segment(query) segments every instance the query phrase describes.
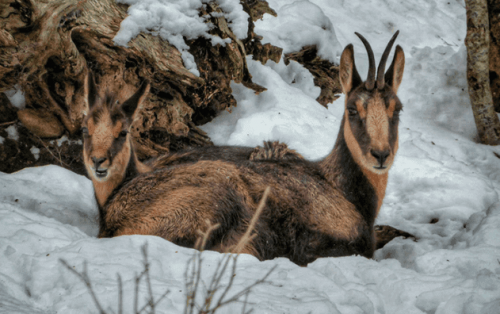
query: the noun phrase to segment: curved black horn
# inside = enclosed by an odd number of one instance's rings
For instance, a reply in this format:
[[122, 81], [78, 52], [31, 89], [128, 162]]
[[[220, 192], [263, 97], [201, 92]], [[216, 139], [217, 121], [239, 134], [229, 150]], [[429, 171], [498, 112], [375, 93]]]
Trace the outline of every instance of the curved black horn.
[[375, 82], [375, 61], [373, 51], [370, 45], [366, 39], [361, 35], [359, 33], [355, 32], [356, 35], [360, 38], [364, 45], [367, 51], [369, 59], [369, 69], [367, 79], [365, 83], [365, 86], [367, 90], [371, 90], [374, 88]]
[[389, 42], [383, 54], [378, 67], [377, 72], [377, 89], [383, 89], [385, 85], [385, 81], [384, 77], [385, 73], [385, 65], [393, 45], [399, 33], [399, 29], [393, 36]]

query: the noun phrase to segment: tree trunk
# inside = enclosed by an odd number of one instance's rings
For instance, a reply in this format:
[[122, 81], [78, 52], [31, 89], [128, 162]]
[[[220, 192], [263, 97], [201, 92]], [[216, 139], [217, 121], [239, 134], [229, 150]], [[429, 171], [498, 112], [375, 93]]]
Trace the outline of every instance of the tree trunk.
[[[197, 125], [210, 121], [221, 111], [236, 105], [230, 86], [231, 80], [243, 84], [258, 93], [266, 89], [253, 83], [245, 59], [246, 55], [252, 53], [253, 57], [265, 62], [268, 58], [278, 62], [281, 56], [282, 49], [268, 44], [262, 45], [259, 37], [253, 33], [253, 21], [266, 13], [275, 14], [265, 1], [246, 0], [241, 4], [250, 16], [248, 37], [243, 41], [238, 40], [228, 26], [224, 17], [213, 17], [208, 20], [215, 26], [209, 33], [224, 38], [231, 38], [231, 43], [223, 47], [212, 43], [203, 38], [187, 41], [200, 73], [199, 78], [185, 68], [178, 50], [160, 37], [142, 33], [128, 43], [128, 47], [116, 46], [113, 40], [127, 14], [127, 5], [119, 4], [112, 0], [48, 0], [44, 1], [28, 0], [0, 0], [0, 93], [12, 89], [16, 84], [23, 90], [26, 100], [26, 109], [19, 109], [10, 105], [5, 97], [1, 99], [8, 122], [0, 119], [0, 171], [12, 172], [26, 166], [50, 163], [56, 163], [81, 173], [83, 169], [81, 158], [80, 128], [86, 103], [83, 97], [85, 71], [92, 71], [101, 90], [114, 92], [120, 101], [127, 98], [136, 90], [142, 80], [147, 79], [152, 83], [151, 92], [131, 130], [138, 156], [143, 159], [190, 146], [212, 145], [210, 139]], [[201, 9], [200, 15], [206, 15], [212, 12], [223, 12], [213, 1]], [[11, 120], [15, 113], [19, 122], [18, 139], [5, 129], [17, 120]], [[58, 138], [64, 134], [75, 141], [56, 143], [49, 138]], [[41, 149], [37, 161], [36, 154], [25, 153], [26, 149]]]
[[468, 88], [476, 125], [481, 143], [492, 145], [496, 145], [500, 144], [500, 121], [495, 111], [490, 88], [489, 71], [489, 49], [490, 39], [487, 0], [466, 0], [467, 20], [467, 35], [465, 41], [467, 49], [467, 68]]
[[490, 78], [490, 83], [494, 107], [496, 112], [500, 112], [500, 1], [494, 0], [488, 0], [488, 12], [490, 32], [489, 62]]

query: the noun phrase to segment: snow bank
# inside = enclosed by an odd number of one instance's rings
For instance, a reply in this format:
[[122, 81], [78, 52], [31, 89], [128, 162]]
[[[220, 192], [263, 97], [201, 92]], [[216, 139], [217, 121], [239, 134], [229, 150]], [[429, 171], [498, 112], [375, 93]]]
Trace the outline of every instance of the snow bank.
[[91, 181], [82, 176], [73, 173], [57, 166], [48, 166], [25, 169], [13, 174], [8, 175], [0, 172], [0, 186], [2, 187], [0, 197], [2, 204], [8, 204], [17, 206], [20, 211], [30, 213], [30, 215], [41, 216], [55, 220], [61, 223], [72, 225], [88, 235], [97, 236], [97, 230], [96, 221], [97, 209], [95, 199], [93, 195], [93, 187]]
[[[286, 67], [281, 60], [279, 64], [269, 61], [266, 67], [256, 61], [251, 60], [251, 55], [247, 59], [247, 63], [255, 83], [266, 87], [269, 91], [257, 95], [240, 84], [232, 84], [233, 93], [238, 103], [237, 107], [232, 109], [232, 113], [224, 112], [211, 122], [201, 127], [208, 134], [216, 145], [230, 145], [251, 146], [262, 145], [263, 140], [279, 140], [287, 143], [292, 148], [297, 150], [307, 158], [317, 159], [329, 153], [335, 141], [340, 121], [334, 110], [330, 111], [318, 104], [315, 100], [321, 90], [313, 85], [313, 79], [311, 75], [303, 75], [305, 69], [293, 61], [292, 66]], [[299, 83], [292, 83], [293, 78], [303, 76]]]

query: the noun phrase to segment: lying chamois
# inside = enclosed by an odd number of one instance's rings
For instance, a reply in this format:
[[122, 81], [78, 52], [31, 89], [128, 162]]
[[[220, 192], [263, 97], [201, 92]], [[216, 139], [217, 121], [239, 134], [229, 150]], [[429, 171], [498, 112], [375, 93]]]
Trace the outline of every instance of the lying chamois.
[[375, 63], [373, 53], [367, 41], [358, 34], [367, 49], [369, 58], [369, 74], [366, 82], [362, 81], [356, 69], [352, 45], [347, 46], [342, 53], [340, 67], [340, 80], [346, 97], [345, 112], [334, 149], [323, 161], [311, 162], [285, 147], [270, 146], [267, 150], [272, 153], [262, 156], [252, 148], [207, 148], [168, 156], [153, 170], [137, 161], [127, 132], [139, 104], [148, 92], [149, 85], [145, 82], [134, 95], [121, 105], [109, 97], [98, 98], [93, 80], [89, 79], [89, 112], [84, 122], [84, 160], [90, 177], [93, 181], [99, 206], [99, 238], [133, 234], [157, 235], [182, 246], [193, 247], [198, 236], [197, 230], [205, 230], [205, 220], [220, 224], [207, 241], [206, 249], [226, 251], [237, 243], [246, 230], [266, 187], [272, 187], [265, 208], [254, 230], [256, 236], [243, 251], [262, 259], [285, 257], [302, 266], [320, 257], [360, 254], [371, 258], [375, 246], [373, 224], [385, 194], [388, 174], [398, 147], [398, 120], [402, 106], [396, 94], [402, 79], [404, 67], [404, 52], [397, 46], [392, 64], [385, 75], [385, 64], [397, 33], [385, 48], [375, 79]]

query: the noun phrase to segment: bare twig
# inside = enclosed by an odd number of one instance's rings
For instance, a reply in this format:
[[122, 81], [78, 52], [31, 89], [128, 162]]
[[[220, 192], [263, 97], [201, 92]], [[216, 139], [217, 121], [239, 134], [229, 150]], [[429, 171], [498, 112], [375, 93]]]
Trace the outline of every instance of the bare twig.
[[149, 272], [149, 266], [147, 251], [147, 242], [142, 248], [143, 260], [144, 268], [147, 269], [146, 274], [146, 279], [148, 290], [148, 291], [150, 298], [149, 297], [148, 303], [151, 309], [151, 313], [154, 314], [155, 312], [155, 304], [152, 289], [150, 277]]
[[248, 290], [246, 294], [245, 292], [245, 298], [242, 310], [242, 314], [249, 314], [253, 311], [252, 310], [251, 308], [248, 312], [244, 311], [246, 310], [246, 307], [248, 303], [248, 298], [250, 290], [249, 292]]
[[0, 123], [0, 127], [8, 126], [9, 125], [13, 124], [17, 122], [17, 120], [12, 121], [8, 122]]
[[118, 314], [123, 314], [123, 288], [121, 276], [118, 274], [117, 273], [118, 287], [119, 285], [118, 310]]
[[[196, 279], [196, 270], [195, 268], [196, 258], [195, 256], [200, 252], [196, 252], [190, 260], [189, 258], [187, 265], [184, 277], [186, 292], [186, 302], [184, 310], [184, 314], [192, 314], [193, 312], [195, 301], [196, 288], [192, 288], [198, 286], [193, 284]], [[193, 265], [191, 275], [188, 274], [191, 268], [191, 265]]]
[[[215, 271], [212, 277], [209, 288], [205, 291], [205, 300], [204, 304], [202, 308], [206, 313], [210, 313], [210, 306], [212, 302], [214, 296], [217, 291], [220, 287], [220, 282], [224, 275], [231, 259], [232, 255], [227, 253], [218, 263]], [[221, 267], [222, 264], [222, 269]]]
[[239, 241], [235, 248], [233, 252], [237, 254], [241, 253], [244, 248], [255, 236], [256, 235], [251, 235], [251, 233], [254, 229], [256, 223], [262, 213], [263, 209], [264, 209], [267, 198], [270, 192], [270, 187], [268, 186], [265, 190], [263, 195], [260, 201], [256, 211], [251, 220], [246, 232], [245, 233]]
[[[199, 285], [201, 276], [202, 264], [202, 258], [200, 252], [204, 250], [209, 237], [214, 230], [218, 228], [221, 225], [219, 224], [212, 225], [209, 220], [206, 220], [207, 229], [204, 233], [200, 230], [196, 230], [200, 236], [196, 241], [195, 248], [198, 250], [188, 262], [185, 274], [185, 278], [186, 288], [187, 294], [186, 305], [184, 312], [186, 314], [192, 314], [194, 309], [197, 305], [195, 301], [197, 292]], [[188, 274], [191, 268], [191, 273], [190, 278]]]
[[[265, 276], [255, 282], [251, 285], [245, 288], [241, 291], [237, 293], [231, 298], [227, 300], [222, 302], [222, 297], [220, 298], [218, 303], [216, 307], [213, 309], [212, 313], [213, 313], [219, 308], [225, 305], [236, 301], [242, 296], [250, 292], [252, 288], [253, 288], [258, 285], [266, 282], [266, 280], [275, 269], [276, 269], [277, 265], [275, 265], [267, 272]], [[232, 279], [235, 277], [233, 276], [232, 275], [230, 284], [232, 285]], [[229, 291], [230, 285], [228, 285], [227, 291]]]
[[204, 232], [200, 231], [202, 230], [197, 230], [197, 233], [201, 235], [201, 244], [198, 238], [197, 245], [195, 247], [197, 250], [202, 251], [204, 250], [209, 237], [213, 231], [220, 227], [220, 224], [218, 223], [214, 225], [212, 225], [208, 218], [205, 222], [207, 226], [207, 230]]
[[[147, 244], [142, 247], [144, 270], [139, 275], [135, 276], [134, 306], [134, 313], [139, 314], [149, 309], [148, 313], [154, 314], [158, 304], [171, 292], [167, 289], [155, 302], [149, 273], [150, 265], [148, 259], [147, 248]], [[61, 263], [72, 272], [78, 276], [86, 285], [99, 311], [99, 314], [106, 314], [98, 300], [96, 295], [91, 285], [90, 279], [87, 272], [87, 263], [84, 262], [84, 270], [80, 273], [72, 268], [66, 261], [61, 259]], [[148, 296], [146, 304], [138, 311], [139, 287], [140, 283], [143, 277], [146, 277], [146, 281], [148, 286]], [[120, 274], [117, 275], [118, 287], [118, 313], [123, 314], [123, 284]], [[109, 313], [115, 313], [110, 308]]]
[[[226, 300], [225, 299], [227, 295], [232, 288], [236, 274], [237, 260], [239, 255], [248, 244], [256, 236], [251, 234], [264, 208], [268, 196], [271, 188], [267, 187], [251, 220], [245, 233], [231, 252], [235, 253], [227, 253], [218, 262], [209, 284], [208, 288], [205, 288], [203, 306], [198, 306], [196, 302], [196, 296], [201, 282], [202, 262], [202, 253], [212, 232], [219, 226], [217, 225], [213, 226], [207, 220], [207, 230], [204, 232], [198, 230], [200, 237], [196, 242], [195, 248], [198, 250], [189, 261], [186, 270], [185, 275], [186, 289], [187, 293], [186, 306], [184, 312], [186, 314], [193, 314], [194, 309], [198, 308], [198, 314], [214, 314], [219, 308], [232, 302], [236, 302], [244, 295], [245, 299], [242, 313], [249, 314], [253, 310], [246, 311], [246, 306], [248, 302], [248, 296], [254, 286], [264, 283], [275, 268], [270, 269], [265, 276]], [[229, 275], [229, 282], [225, 285], [224, 290], [215, 303], [214, 297], [217, 291], [222, 288], [221, 281]], [[228, 269], [231, 262], [232, 266], [230, 272]]]
[[144, 269], [138, 276], [135, 276], [134, 302], [134, 313], [139, 313], [138, 308], [139, 287], [140, 282], [142, 278], [147, 270], [148, 269]]
[[82, 273], [80, 273], [71, 267], [65, 260], [61, 259], [60, 258], [60, 262], [68, 269], [75, 274], [84, 282], [88, 289], [94, 302], [94, 303], [98, 309], [100, 314], [106, 314], [98, 300], [92, 288], [89, 276], [88, 275], [87, 268], [87, 264], [88, 263], [84, 262], [83, 269]]
[[59, 161], [60, 165], [63, 166], [69, 167], [62, 159], [60, 152], [60, 150], [57, 150], [59, 157], [55, 156], [51, 149], [48, 147], [46, 145], [42, 139], [38, 136], [34, 135], [38, 138], [39, 141], [44, 147], [53, 157], [55, 160]]

